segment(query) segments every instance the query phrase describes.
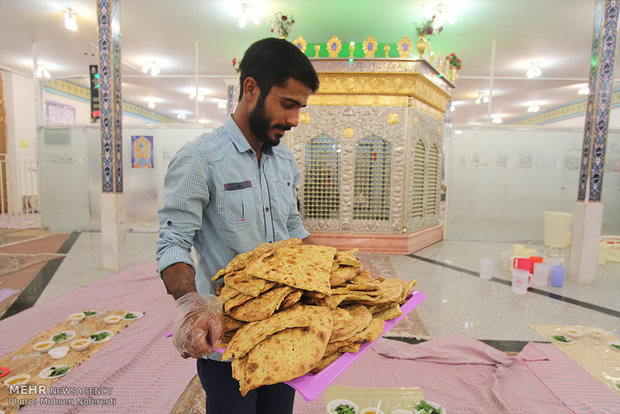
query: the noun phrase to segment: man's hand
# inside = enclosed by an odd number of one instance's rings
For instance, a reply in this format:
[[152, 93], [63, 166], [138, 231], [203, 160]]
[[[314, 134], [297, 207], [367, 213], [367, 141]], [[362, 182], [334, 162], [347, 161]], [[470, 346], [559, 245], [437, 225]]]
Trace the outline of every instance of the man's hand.
[[176, 306], [174, 316], [174, 324], [175, 330], [173, 343], [183, 358], [199, 358], [213, 352], [213, 344], [218, 343], [222, 330], [222, 305], [220, 300], [216, 296], [208, 295], [201, 295], [195, 292], [191, 292], [184, 295], [176, 301]]

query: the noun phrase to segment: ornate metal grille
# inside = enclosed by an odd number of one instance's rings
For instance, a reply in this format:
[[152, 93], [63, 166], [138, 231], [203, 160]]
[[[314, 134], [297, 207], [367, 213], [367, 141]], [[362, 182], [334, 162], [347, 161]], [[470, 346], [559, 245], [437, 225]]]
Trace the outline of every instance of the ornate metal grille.
[[354, 194], [353, 219], [389, 220], [391, 166], [391, 144], [385, 140], [373, 135], [362, 139], [356, 144], [355, 153]]
[[437, 193], [439, 169], [439, 154], [436, 145], [432, 144], [429, 150], [429, 153], [427, 171], [427, 183], [425, 201], [426, 199], [426, 209], [425, 214], [434, 216], [437, 212]]
[[414, 152], [412, 174], [411, 180], [412, 184], [411, 191], [412, 202], [411, 203], [411, 209], [412, 217], [415, 218], [422, 217], [423, 213], [424, 193], [424, 175], [425, 149], [422, 142], [418, 141], [414, 148]]
[[306, 147], [304, 178], [304, 218], [327, 219], [339, 219], [340, 201], [340, 160], [341, 146], [332, 138], [323, 134], [307, 142]]

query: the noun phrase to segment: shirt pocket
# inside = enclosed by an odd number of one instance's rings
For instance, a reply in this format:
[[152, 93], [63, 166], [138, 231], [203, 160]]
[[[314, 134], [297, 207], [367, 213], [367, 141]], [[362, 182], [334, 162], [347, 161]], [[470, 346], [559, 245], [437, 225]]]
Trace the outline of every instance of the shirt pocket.
[[239, 224], [252, 223], [256, 221], [256, 206], [257, 204], [254, 197], [254, 191], [252, 187], [247, 188], [230, 190], [224, 192], [224, 217], [226, 222], [230, 224]]
[[286, 220], [290, 214], [291, 210], [292, 200], [293, 196], [292, 182], [288, 181], [276, 181], [277, 195], [277, 210], [280, 215]]

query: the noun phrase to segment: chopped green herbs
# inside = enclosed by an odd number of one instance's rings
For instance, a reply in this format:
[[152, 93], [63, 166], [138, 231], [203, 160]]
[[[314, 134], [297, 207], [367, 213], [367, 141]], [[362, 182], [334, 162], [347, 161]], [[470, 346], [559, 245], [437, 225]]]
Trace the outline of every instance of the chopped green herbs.
[[87, 311], [83, 313], [85, 314], [83, 315], [88, 316], [92, 316], [98, 313], [95, 311]]
[[618, 350], [620, 350], [620, 344], [614, 344], [616, 343], [610, 345], [610, 346], [615, 349]]
[[357, 414], [354, 408], [349, 405], [345, 404], [341, 404], [335, 408], [335, 413], [338, 414]]
[[437, 409], [430, 405], [427, 401], [423, 400], [420, 401], [414, 405], [414, 409], [418, 411], [422, 410], [421, 411], [421, 413], [428, 414], [440, 414], [440, 410]]
[[57, 334], [52, 337], [52, 341], [56, 342], [57, 343], [67, 340], [69, 337], [69, 335], [67, 333], [63, 332], [58, 334]]
[[66, 366], [58, 367], [52, 367], [50, 374], [49, 373], [48, 377], [56, 377], [64, 374], [68, 371], [70, 367], [65, 365]]
[[96, 342], [99, 342], [103, 340], [109, 336], [109, 333], [104, 331], [103, 332], [99, 332], [94, 334], [91, 334], [90, 337], [91, 338]]
[[562, 335], [552, 335], [551, 338], [559, 342], [568, 343], [572, 342], [572, 340]]
[[127, 319], [136, 319], [138, 316], [132, 313], [128, 313], [124, 315], [124, 318]]

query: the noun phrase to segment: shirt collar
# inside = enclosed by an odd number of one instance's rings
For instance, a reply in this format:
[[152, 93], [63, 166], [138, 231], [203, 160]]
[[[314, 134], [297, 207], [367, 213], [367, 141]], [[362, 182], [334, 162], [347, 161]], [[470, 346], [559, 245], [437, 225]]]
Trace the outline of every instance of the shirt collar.
[[233, 119], [231, 114], [229, 115], [223, 125], [224, 128], [234, 145], [239, 152], [246, 152], [252, 148], [243, 134]]
[[[232, 115], [229, 115], [223, 125], [228, 135], [236, 148], [240, 152], [244, 152], [253, 151], [246, 138], [243, 134], [234, 120], [233, 121]], [[262, 146], [262, 153], [269, 156], [274, 155], [273, 149], [272, 147]]]

